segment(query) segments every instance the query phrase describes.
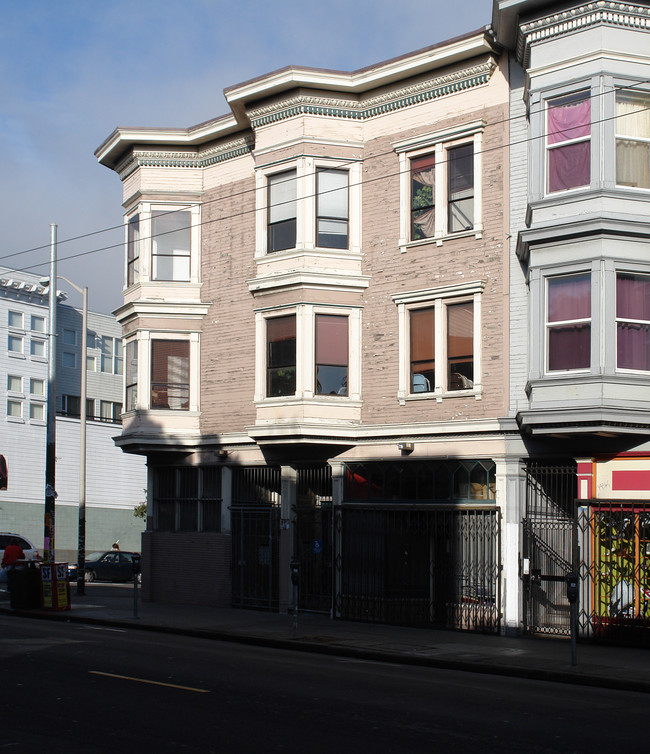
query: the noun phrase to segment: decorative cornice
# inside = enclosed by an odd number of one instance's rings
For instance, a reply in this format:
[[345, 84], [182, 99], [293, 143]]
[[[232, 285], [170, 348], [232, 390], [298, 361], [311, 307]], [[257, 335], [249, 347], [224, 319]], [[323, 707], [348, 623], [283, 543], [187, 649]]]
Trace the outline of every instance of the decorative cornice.
[[529, 65], [530, 49], [533, 44], [599, 25], [624, 27], [644, 31], [650, 31], [650, 7], [618, 2], [611, 0], [600, 0], [591, 2], [520, 25], [516, 49], [517, 60], [525, 67]]
[[488, 83], [498, 63], [491, 56], [482, 63], [405, 87], [362, 100], [347, 98], [332, 98], [314, 95], [302, 94], [267, 105], [249, 110], [248, 115], [253, 129], [300, 115], [313, 115], [360, 120], [364, 120], [472, 88]]
[[225, 161], [251, 153], [254, 147], [252, 136], [246, 136], [226, 142], [202, 151], [170, 151], [134, 150], [116, 169], [122, 181], [128, 177], [132, 172], [141, 167], [181, 168], [200, 169]]

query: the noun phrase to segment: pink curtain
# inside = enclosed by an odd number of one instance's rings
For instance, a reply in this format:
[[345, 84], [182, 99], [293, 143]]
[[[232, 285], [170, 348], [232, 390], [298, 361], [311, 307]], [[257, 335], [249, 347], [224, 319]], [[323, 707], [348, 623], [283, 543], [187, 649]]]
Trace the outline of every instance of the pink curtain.
[[617, 279], [617, 319], [637, 320], [633, 322], [617, 322], [617, 366], [624, 369], [632, 369], [646, 371], [650, 371], [650, 276], [618, 274]]
[[552, 278], [548, 281], [548, 322], [555, 322], [591, 318], [591, 299], [590, 294], [591, 278], [589, 273]]

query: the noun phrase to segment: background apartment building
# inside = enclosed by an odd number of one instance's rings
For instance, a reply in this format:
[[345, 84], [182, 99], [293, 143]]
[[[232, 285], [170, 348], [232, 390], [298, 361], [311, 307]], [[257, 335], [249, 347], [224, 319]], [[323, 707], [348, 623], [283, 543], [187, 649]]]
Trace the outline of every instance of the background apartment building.
[[[146, 469], [142, 459], [125, 455], [114, 445], [113, 436], [120, 432], [123, 385], [121, 331], [113, 316], [88, 312], [87, 355], [81, 353], [81, 311], [63, 303], [68, 296], [59, 289], [57, 315], [56, 388], [56, 556], [61, 561], [76, 560], [78, 543], [80, 380], [82, 367], [87, 368], [87, 439], [86, 546], [89, 551], [107, 549], [118, 539], [123, 549], [139, 550], [143, 522], [133, 517], [133, 510], [145, 497]], [[8, 470], [8, 487], [0, 492], [0, 530], [24, 534], [42, 551], [44, 526], [46, 425], [48, 364], [48, 291], [35, 275], [3, 269], [0, 273], [0, 316], [5, 334], [5, 347], [0, 350], [0, 370], [7, 397], [2, 407], [3, 428], [0, 453], [5, 457]]]

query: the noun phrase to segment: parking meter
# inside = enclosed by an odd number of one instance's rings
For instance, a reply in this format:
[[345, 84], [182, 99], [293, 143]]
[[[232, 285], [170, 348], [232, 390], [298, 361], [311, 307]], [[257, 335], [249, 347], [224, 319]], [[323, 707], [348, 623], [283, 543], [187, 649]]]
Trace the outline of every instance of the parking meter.
[[576, 574], [569, 574], [565, 576], [566, 582], [566, 592], [568, 601], [572, 605], [577, 602], [578, 594], [578, 578]]
[[141, 556], [138, 554], [133, 554], [132, 558], [133, 570], [134, 575], [141, 573]]
[[301, 566], [300, 562], [296, 560], [292, 560], [290, 563], [291, 577], [292, 583], [294, 586], [298, 586], [300, 581], [300, 570]]

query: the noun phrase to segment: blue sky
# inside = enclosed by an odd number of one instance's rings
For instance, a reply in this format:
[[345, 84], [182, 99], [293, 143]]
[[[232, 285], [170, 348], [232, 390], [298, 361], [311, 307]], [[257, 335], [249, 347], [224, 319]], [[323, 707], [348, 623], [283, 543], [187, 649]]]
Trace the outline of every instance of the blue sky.
[[[117, 175], [98, 164], [93, 151], [118, 126], [188, 127], [228, 112], [222, 89], [290, 64], [352, 71], [475, 30], [491, 22], [491, 0], [463, 0], [454, 4], [437, 0], [329, 0], [312, 4], [299, 0], [239, 0], [106, 0], [25, 0], [4, 4], [0, 32], [0, 147], [2, 218], [0, 225], [0, 265], [48, 273], [50, 223], [58, 223], [59, 272], [79, 285], [89, 285], [90, 309], [109, 313], [121, 303], [122, 269], [121, 228], [73, 241], [69, 239], [122, 225], [121, 188]], [[61, 284], [73, 305], [77, 305], [76, 294]], [[45, 248], [17, 256], [9, 255], [38, 247]]]

